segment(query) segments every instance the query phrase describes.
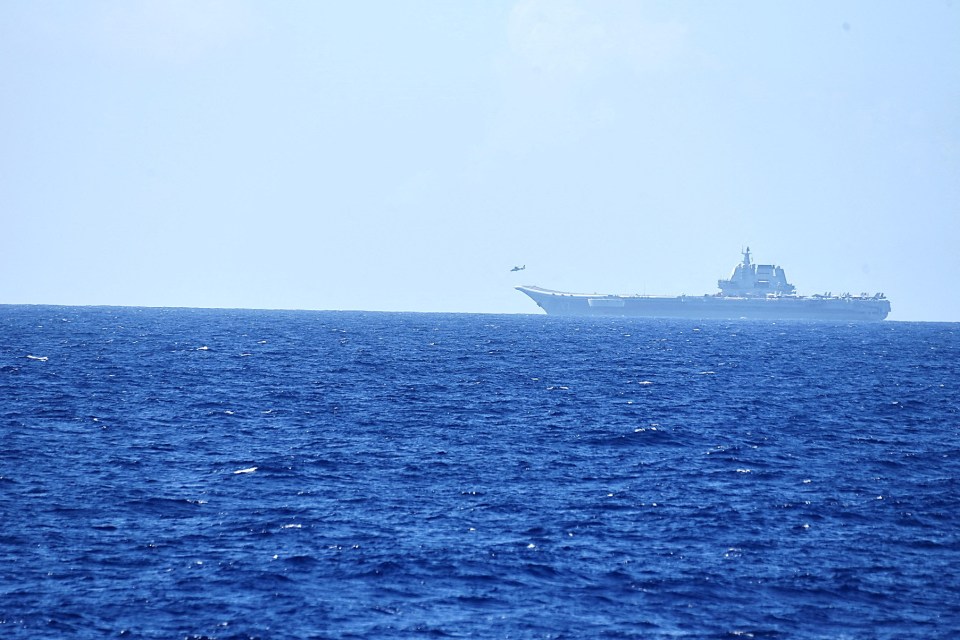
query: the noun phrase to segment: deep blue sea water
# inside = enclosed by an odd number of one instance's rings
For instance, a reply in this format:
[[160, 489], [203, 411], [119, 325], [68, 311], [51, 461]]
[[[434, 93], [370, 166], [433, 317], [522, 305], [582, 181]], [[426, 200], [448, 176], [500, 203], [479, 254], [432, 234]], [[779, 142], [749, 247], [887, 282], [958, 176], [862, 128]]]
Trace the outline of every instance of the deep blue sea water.
[[890, 323], [860, 325], [586, 319], [522, 316], [0, 306], [0, 638], [960, 638], [960, 324]]

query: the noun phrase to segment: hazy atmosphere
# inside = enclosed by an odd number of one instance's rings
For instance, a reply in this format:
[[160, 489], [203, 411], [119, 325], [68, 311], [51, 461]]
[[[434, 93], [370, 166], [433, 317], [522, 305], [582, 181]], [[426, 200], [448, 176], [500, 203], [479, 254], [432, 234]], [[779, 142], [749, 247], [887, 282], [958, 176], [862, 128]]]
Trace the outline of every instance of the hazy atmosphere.
[[713, 294], [749, 245], [757, 262], [781, 264], [800, 293], [884, 292], [894, 305], [890, 320], [960, 320], [960, 27], [960, 2], [663, 2], [543, 0], [450, 2], [0, 1], [0, 303], [17, 303], [532, 313], [540, 310], [512, 287], [525, 283], [570, 291], [665, 294]]

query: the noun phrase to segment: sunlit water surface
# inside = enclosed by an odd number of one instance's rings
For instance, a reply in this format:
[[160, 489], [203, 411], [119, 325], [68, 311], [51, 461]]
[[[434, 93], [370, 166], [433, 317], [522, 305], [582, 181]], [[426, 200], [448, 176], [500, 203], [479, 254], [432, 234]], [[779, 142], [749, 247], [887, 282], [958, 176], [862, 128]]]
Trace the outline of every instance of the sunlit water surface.
[[429, 637], [518, 638], [934, 638], [960, 635], [960, 325], [907, 323], [840, 325], [632, 320], [579, 320], [518, 316], [2, 306], [0, 320], [0, 635], [6, 638], [396, 638]]

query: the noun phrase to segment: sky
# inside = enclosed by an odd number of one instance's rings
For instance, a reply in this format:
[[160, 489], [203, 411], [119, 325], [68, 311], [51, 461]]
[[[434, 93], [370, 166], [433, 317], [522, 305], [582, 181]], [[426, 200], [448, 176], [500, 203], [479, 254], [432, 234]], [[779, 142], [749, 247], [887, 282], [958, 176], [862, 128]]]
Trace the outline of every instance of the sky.
[[516, 313], [540, 312], [515, 286], [527, 283], [564, 291], [688, 295], [714, 293], [749, 245], [756, 262], [782, 265], [800, 294], [882, 292], [892, 301], [891, 320], [960, 321], [960, 1], [790, 1], [480, 0], [446, 1], [0, 0], [0, 303]]

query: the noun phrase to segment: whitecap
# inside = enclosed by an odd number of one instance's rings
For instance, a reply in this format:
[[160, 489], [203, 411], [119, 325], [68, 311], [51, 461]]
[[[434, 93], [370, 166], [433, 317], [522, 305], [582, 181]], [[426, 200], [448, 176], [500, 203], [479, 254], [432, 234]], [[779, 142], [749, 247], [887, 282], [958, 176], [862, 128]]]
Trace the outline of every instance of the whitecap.
[[259, 468], [255, 466], [252, 467], [240, 469], [233, 471], [233, 474], [244, 474], [256, 472], [255, 471]]
[[643, 386], [652, 385], [653, 383], [652, 381], [644, 380], [642, 381], [638, 381], [638, 384]]
[[290, 524], [286, 524], [281, 526], [282, 529], [298, 529], [302, 528], [302, 524], [297, 523], [294, 523]]
[[195, 350], [202, 351], [206, 351], [210, 350], [210, 347], [205, 345], [200, 347], [199, 347]]

